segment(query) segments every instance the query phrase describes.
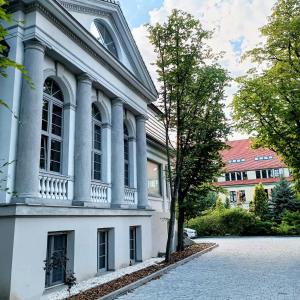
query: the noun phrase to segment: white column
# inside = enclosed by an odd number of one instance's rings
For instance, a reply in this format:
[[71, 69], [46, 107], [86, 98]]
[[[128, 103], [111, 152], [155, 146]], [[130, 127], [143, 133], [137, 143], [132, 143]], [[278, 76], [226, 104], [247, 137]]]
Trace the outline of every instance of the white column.
[[40, 150], [41, 132], [43, 96], [43, 86], [44, 82], [43, 73], [44, 56], [45, 50], [45, 45], [36, 40], [31, 40], [25, 43], [24, 65], [34, 85], [33, 89], [24, 78], [23, 79], [20, 116], [17, 157], [16, 180], [15, 189], [17, 193], [17, 202], [25, 202], [27, 198], [39, 198], [39, 170]]
[[92, 82], [88, 74], [83, 74], [78, 77], [76, 112], [75, 129], [75, 168], [74, 199], [74, 203], [90, 201], [91, 177], [91, 153], [92, 139], [91, 116], [91, 100]]
[[136, 131], [137, 163], [137, 182], [138, 204], [138, 208], [148, 208], [148, 197], [147, 174], [147, 157], [146, 134], [146, 128], [145, 130], [146, 117], [142, 115], [136, 118]]
[[118, 98], [112, 101], [112, 134], [111, 132], [112, 140], [112, 145], [111, 149], [112, 157], [112, 192], [111, 207], [121, 207], [124, 203], [124, 138], [123, 101]]

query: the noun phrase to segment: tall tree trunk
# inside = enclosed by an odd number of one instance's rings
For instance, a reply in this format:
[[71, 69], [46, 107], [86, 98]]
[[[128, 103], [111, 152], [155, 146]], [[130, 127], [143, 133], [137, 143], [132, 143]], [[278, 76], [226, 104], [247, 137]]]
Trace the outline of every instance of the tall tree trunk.
[[168, 232], [168, 236], [166, 248], [166, 255], [165, 260], [166, 262], [170, 262], [171, 258], [172, 249], [174, 237], [174, 232], [176, 213], [176, 197], [172, 196], [171, 198], [170, 213], [170, 218]]
[[184, 250], [184, 219], [185, 210], [184, 212], [183, 202], [181, 197], [179, 197], [178, 202], [179, 202], [178, 209], [178, 226], [177, 237], [178, 241], [177, 246], [177, 251], [181, 251]]

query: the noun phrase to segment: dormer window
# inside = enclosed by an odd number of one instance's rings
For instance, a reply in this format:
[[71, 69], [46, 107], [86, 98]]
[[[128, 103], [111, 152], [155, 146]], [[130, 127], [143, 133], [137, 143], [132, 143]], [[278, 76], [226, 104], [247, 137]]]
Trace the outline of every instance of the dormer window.
[[99, 21], [94, 21], [91, 27], [91, 32], [100, 43], [112, 54], [117, 58], [118, 58], [118, 54], [116, 46], [111, 34], [110, 33], [106, 26], [101, 22]]

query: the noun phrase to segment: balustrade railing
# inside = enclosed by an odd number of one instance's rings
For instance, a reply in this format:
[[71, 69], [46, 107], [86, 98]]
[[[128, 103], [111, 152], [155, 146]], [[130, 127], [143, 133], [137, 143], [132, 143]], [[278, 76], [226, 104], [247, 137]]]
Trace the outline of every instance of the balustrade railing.
[[124, 191], [124, 202], [127, 204], [136, 204], [136, 189], [132, 188], [125, 188]]
[[43, 198], [61, 200], [70, 200], [69, 197], [69, 185], [70, 179], [66, 177], [57, 175], [47, 174], [40, 174], [39, 177], [39, 189], [40, 197]]
[[110, 187], [108, 184], [97, 182], [92, 182], [91, 187], [91, 200], [92, 202], [103, 203], [110, 203], [109, 191]]

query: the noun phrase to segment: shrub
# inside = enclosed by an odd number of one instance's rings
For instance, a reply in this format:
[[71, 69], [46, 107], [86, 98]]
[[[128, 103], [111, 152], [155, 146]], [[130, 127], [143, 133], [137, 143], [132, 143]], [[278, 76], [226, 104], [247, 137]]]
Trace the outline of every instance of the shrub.
[[299, 211], [297, 212], [286, 211], [284, 214], [281, 222], [277, 228], [277, 232], [278, 234], [291, 235], [300, 235], [300, 213]]
[[225, 208], [223, 203], [222, 202], [222, 201], [220, 197], [218, 197], [215, 204], [215, 210], [218, 212], [222, 212]]
[[224, 227], [223, 227], [220, 214], [214, 211], [212, 212], [211, 212], [206, 215], [197, 217], [189, 220], [187, 226], [191, 228], [196, 230], [199, 235], [205, 235], [203, 236], [210, 235], [225, 235]]
[[262, 221], [258, 219], [256, 219], [254, 224], [248, 228], [247, 227], [247, 231], [243, 234], [247, 235], [252, 236], [254, 235], [257, 236], [271, 235], [275, 233], [276, 233], [276, 231], [274, 227], [275, 225], [275, 223], [271, 221]]
[[242, 235], [246, 233], [250, 227], [254, 225], [255, 223], [255, 219], [256, 219], [254, 215], [243, 209], [239, 208], [232, 208], [234, 209], [230, 209], [223, 212], [221, 218], [222, 225], [223, 225], [225, 229], [227, 234], [236, 235]]
[[226, 197], [224, 206], [226, 209], [230, 209], [230, 201], [228, 197]]
[[240, 208], [234, 208], [230, 209], [225, 209], [221, 211], [212, 211], [203, 216], [200, 216], [190, 220], [187, 225], [187, 226], [196, 230], [199, 235], [211, 235], [222, 236], [227, 234], [232, 235], [269, 235], [273, 234], [277, 232], [274, 228], [275, 223], [268, 221], [262, 221], [252, 213], [251, 213], [244, 209]]

